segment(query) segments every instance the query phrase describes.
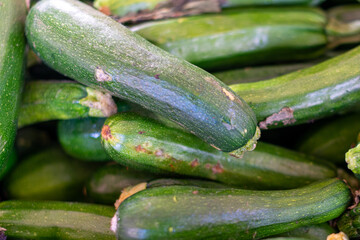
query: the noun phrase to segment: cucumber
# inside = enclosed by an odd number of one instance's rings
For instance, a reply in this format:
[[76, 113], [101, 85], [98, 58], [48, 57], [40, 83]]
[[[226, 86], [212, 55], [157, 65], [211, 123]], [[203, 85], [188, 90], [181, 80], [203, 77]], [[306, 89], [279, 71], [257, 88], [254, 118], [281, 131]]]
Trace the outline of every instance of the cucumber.
[[345, 183], [337, 179], [327, 179], [298, 189], [278, 191], [256, 191], [236, 189], [215, 189], [190, 186], [174, 186], [146, 189], [136, 193], [123, 201], [117, 210], [112, 227], [118, 239], [240, 239], [244, 240], [251, 239], [258, 239], [288, 231], [306, 225], [322, 223], [337, 217], [345, 210], [351, 199], [351, 194]]
[[63, 120], [58, 122], [58, 137], [62, 147], [66, 153], [73, 157], [84, 160], [91, 161], [107, 161], [111, 160], [106, 153], [104, 149], [101, 144], [101, 129], [105, 121], [105, 118], [82, 118], [84, 119], [79, 119]]
[[230, 90], [227, 86], [210, 74], [199, 68], [156, 47], [107, 16], [81, 2], [70, 0], [59, 0], [55, 2], [50, 0], [44, 0], [35, 5], [28, 14], [26, 25], [26, 32], [29, 45], [46, 64], [63, 74], [88, 86], [105, 90], [116, 96], [138, 104], [176, 122], [211, 145], [226, 152], [242, 152], [242, 147], [251, 149], [258, 137], [255, 117], [250, 107]]
[[247, 101], [254, 111], [258, 120], [260, 128], [265, 129], [304, 123], [336, 114], [343, 113], [360, 107], [360, 47], [357, 47], [345, 53], [309, 68], [296, 71], [270, 80], [252, 83], [235, 84], [230, 86], [237, 94], [241, 96]]
[[19, 163], [8, 176], [5, 180], [4, 187], [8, 197], [11, 199], [38, 200], [60, 200], [64, 201], [79, 200], [83, 198], [83, 189], [87, 181], [95, 170], [98, 165], [91, 165], [88, 163], [78, 161], [67, 156], [58, 148], [50, 148], [26, 158]]
[[111, 96], [107, 93], [101, 92], [74, 82], [66, 81], [33, 81], [26, 84], [21, 103], [18, 124], [21, 127], [39, 122], [53, 120], [62, 119], [81, 118], [90, 116], [97, 117], [107, 117], [117, 112], [117, 107]]
[[9, 162], [10, 155], [13, 148], [17, 127], [17, 120], [22, 88], [23, 86], [25, 62], [25, 48], [24, 25], [26, 14], [26, 6], [24, 0], [2, 0], [0, 6], [0, 33], [0, 103], [0, 169], [9, 168], [5, 165]]
[[350, 239], [359, 239], [360, 237], [360, 231], [359, 233], [360, 227], [360, 206], [356, 206], [355, 208], [348, 210], [342, 214], [342, 215], [338, 221], [337, 220], [337, 225], [340, 231], [344, 232]]
[[115, 240], [115, 236], [110, 230], [110, 221], [115, 212], [113, 207], [91, 204], [68, 202], [46, 201], [14, 201], [8, 201], [0, 202], [0, 226], [6, 229], [5, 235], [12, 238], [30, 239], [34, 240], [41, 239], [62, 239], [67, 240], [94, 239]]
[[212, 71], [237, 67], [248, 66], [271, 63], [296, 61], [316, 58], [324, 54], [326, 49], [327, 39], [325, 32], [326, 16], [320, 9], [303, 7], [285, 8], [256, 8], [227, 11], [221, 14], [216, 14], [158, 21], [136, 25], [130, 29], [159, 47], [200, 67]]
[[269, 144], [259, 142], [257, 148], [252, 152], [245, 153], [242, 160], [212, 148], [200, 139], [184, 131], [166, 126], [154, 120], [131, 113], [123, 113], [114, 115], [107, 119], [102, 129], [102, 144], [110, 157], [121, 164], [135, 169], [144, 170], [160, 173], [173, 173], [210, 179], [233, 185], [249, 188], [268, 189], [281, 189], [292, 188], [305, 185], [317, 180], [334, 177], [336, 173], [333, 165], [305, 155]]
[[313, 126], [299, 139], [296, 149], [301, 152], [331, 161], [337, 164], [344, 164], [344, 154], [348, 151], [350, 147], [356, 145], [356, 141], [357, 133], [360, 132], [360, 114], [352, 114], [326, 121], [317, 123]]

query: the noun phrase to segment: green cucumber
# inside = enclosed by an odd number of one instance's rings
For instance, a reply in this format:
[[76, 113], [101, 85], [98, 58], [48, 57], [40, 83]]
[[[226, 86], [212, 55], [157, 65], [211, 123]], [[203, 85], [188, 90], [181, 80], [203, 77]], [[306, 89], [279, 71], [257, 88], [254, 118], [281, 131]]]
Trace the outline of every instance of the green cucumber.
[[343, 214], [337, 222], [337, 225], [340, 231], [344, 232], [350, 239], [359, 239], [360, 237], [360, 206], [358, 206], [354, 208], [346, 211]]
[[2, 0], [0, 6], [0, 33], [0, 103], [0, 169], [9, 168], [5, 165], [9, 162], [10, 155], [14, 144], [17, 127], [17, 120], [24, 78], [25, 58], [25, 48], [24, 25], [26, 14], [26, 6], [24, 0]]
[[26, 32], [29, 45], [46, 64], [63, 74], [88, 86], [105, 90], [116, 96], [135, 103], [166, 117], [181, 125], [186, 129], [222, 151], [229, 152], [233, 151], [242, 152], [242, 147], [251, 149], [258, 137], [255, 117], [250, 107], [230, 90], [226, 85], [212, 75], [197, 67], [158, 48], [104, 14], [80, 2], [73, 0], [44, 0], [33, 6], [28, 15], [26, 23]]
[[112, 164], [112, 165], [105, 166], [96, 171], [89, 180], [86, 185], [86, 192], [88, 199], [97, 203], [106, 204], [114, 204], [117, 198], [119, 197], [122, 190], [127, 187], [156, 178], [159, 175], [144, 172], [136, 171], [127, 168], [123, 166], [117, 165]]
[[200, 139], [193, 135], [175, 128], [168, 127], [154, 120], [131, 113], [123, 113], [114, 115], [107, 119], [102, 130], [102, 143], [106, 151], [111, 158], [119, 163], [134, 169], [145, 170], [160, 173], [174, 173], [191, 176], [206, 178], [241, 187], [265, 189], [281, 189], [292, 188], [305, 185], [317, 180], [336, 176], [335, 169], [332, 165], [302, 154], [269, 144], [259, 142], [257, 148], [252, 152], [248, 152], [240, 159], [212, 148]]
[[344, 156], [351, 146], [355, 146], [356, 142], [357, 133], [360, 132], [360, 114], [352, 114], [341, 117], [336, 118], [329, 121], [321, 122], [317, 123], [312, 127], [303, 135], [298, 142], [296, 149], [301, 152], [321, 158], [329, 160], [337, 164], [344, 164]]
[[198, 16], [150, 22], [134, 26], [130, 29], [159, 47], [200, 67], [211, 71], [260, 64], [305, 60], [315, 58], [325, 53], [327, 42], [324, 28], [326, 23], [326, 15], [318, 9], [305, 7], [285, 8], [256, 8], [227, 11], [221, 14]]
[[101, 144], [101, 129], [105, 121], [105, 118], [82, 118], [84, 119], [79, 119], [63, 120], [58, 122], [58, 137], [62, 147], [66, 153], [73, 157], [84, 160], [91, 161], [107, 161], [111, 160], [106, 153], [104, 149]]
[[83, 198], [83, 188], [86, 182], [97, 167], [96, 165], [90, 165], [87, 163], [78, 161], [67, 156], [58, 148], [51, 148], [33, 155], [21, 161], [6, 178], [4, 183], [4, 187], [8, 197], [11, 199], [38, 200], [61, 200], [66, 201], [75, 200], [79, 200]]
[[18, 124], [21, 127], [38, 122], [61, 119], [81, 118], [90, 116], [97, 117], [107, 117], [117, 112], [117, 107], [111, 96], [107, 93], [101, 92], [74, 82], [66, 81], [31, 81], [26, 84], [21, 103]]
[[3, 167], [1, 168], [0, 169], [0, 182], [8, 172], [12, 169], [15, 164], [17, 159], [16, 152], [17, 151], [13, 150], [8, 157], [3, 163]]
[[115, 212], [113, 207], [91, 204], [67, 202], [45, 201], [5, 201], [0, 203], [0, 226], [6, 229], [5, 235], [12, 238], [30, 239], [35, 240], [40, 239], [60, 239], [69, 240], [92, 239], [115, 240], [115, 236], [110, 230], [110, 221]]
[[296, 71], [270, 80], [252, 83], [247, 83], [232, 85], [230, 87], [247, 101], [254, 111], [258, 120], [260, 121], [259, 126], [263, 129], [279, 127], [287, 125], [298, 124], [307, 122], [352, 110], [360, 107], [360, 47], [357, 47], [345, 53], [309, 68]]
[[117, 210], [112, 226], [118, 239], [226, 239], [257, 239], [285, 232], [303, 226], [321, 223], [336, 218], [345, 210], [351, 199], [351, 194], [346, 184], [337, 179], [330, 179], [315, 183], [299, 189], [276, 191], [256, 191], [237, 189], [215, 189], [190, 186], [172, 186], [147, 189], [138, 192], [124, 200]]

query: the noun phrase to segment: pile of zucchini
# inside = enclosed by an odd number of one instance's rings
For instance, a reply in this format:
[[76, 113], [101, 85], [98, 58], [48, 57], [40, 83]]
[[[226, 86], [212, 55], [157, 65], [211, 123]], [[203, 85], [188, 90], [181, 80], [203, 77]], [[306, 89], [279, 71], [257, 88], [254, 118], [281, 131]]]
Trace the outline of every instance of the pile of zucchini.
[[360, 134], [360, 45], [360, 4], [321, 0], [226, 0], [101, 0], [89, 1], [67, 0], [0, 0], [0, 240], [11, 239], [261, 239], [305, 240], [360, 239], [360, 225]]

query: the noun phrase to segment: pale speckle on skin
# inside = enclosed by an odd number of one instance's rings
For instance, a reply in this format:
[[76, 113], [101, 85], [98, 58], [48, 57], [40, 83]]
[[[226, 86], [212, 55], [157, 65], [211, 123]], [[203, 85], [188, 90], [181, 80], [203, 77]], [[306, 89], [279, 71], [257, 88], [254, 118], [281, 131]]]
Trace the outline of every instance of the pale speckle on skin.
[[95, 77], [97, 81], [102, 82], [107, 82], [112, 80], [112, 77], [103, 70], [102, 68], [98, 67], [97, 67], [95, 71]]
[[232, 101], [235, 99], [234, 95], [230, 92], [224, 88], [222, 88], [222, 90], [228, 98]]

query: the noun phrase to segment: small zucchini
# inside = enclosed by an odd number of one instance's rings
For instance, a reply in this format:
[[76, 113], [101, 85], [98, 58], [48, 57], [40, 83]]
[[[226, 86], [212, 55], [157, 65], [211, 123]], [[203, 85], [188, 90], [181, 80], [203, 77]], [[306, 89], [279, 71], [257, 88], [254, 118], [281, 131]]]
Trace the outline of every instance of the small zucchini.
[[111, 217], [114, 215], [115, 211], [113, 207], [91, 204], [68, 202], [46, 201], [28, 201], [13, 200], [0, 202], [0, 227], [6, 229], [5, 235], [10, 238], [30, 239], [35, 240], [47, 239], [82, 240], [98, 239], [105, 240], [115, 240], [115, 235], [110, 230]]
[[314, 158], [270, 144], [259, 142], [257, 147], [254, 151], [245, 153], [241, 159], [229, 155], [211, 147], [195, 136], [179, 129], [168, 127], [154, 120], [131, 113], [120, 113], [112, 116], [106, 120], [102, 130], [102, 143], [108, 155], [114, 160], [121, 164], [135, 169], [151, 171], [157, 173], [173, 173], [190, 176], [210, 179], [237, 186], [259, 189], [281, 189], [292, 188], [305, 185], [317, 180], [336, 176], [336, 169], [332, 165]]
[[359, 239], [360, 237], [360, 206], [358, 206], [354, 208], [346, 211], [342, 215], [338, 221], [337, 220], [337, 225], [340, 231], [344, 232], [350, 239]]
[[6, 164], [10, 163], [9, 159], [13, 148], [17, 127], [17, 121], [24, 78], [25, 58], [25, 48], [24, 25], [26, 14], [26, 6], [24, 0], [2, 0], [0, 6], [0, 80], [0, 170], [9, 168]]
[[83, 199], [83, 188], [93, 172], [96, 170], [97, 165], [93, 165], [70, 158], [62, 152], [60, 148], [51, 148], [30, 156], [24, 159], [18, 164], [14, 168], [7, 177], [4, 182], [4, 189], [10, 199], [39, 200], [55, 200], [64, 201], [79, 200]]
[[188, 186], [171, 186], [146, 189], [138, 192], [124, 200], [120, 205], [113, 220], [112, 229], [116, 233], [117, 239], [221, 239], [259, 239], [292, 230], [298, 227], [326, 222], [339, 216], [347, 207], [351, 199], [351, 193], [345, 183], [337, 179], [328, 179], [297, 189], [277, 191], [256, 191], [237, 189], [217, 189]]
[[247, 101], [254, 111], [258, 120], [260, 121], [259, 125], [261, 129], [280, 127], [288, 125], [305, 123], [307, 122], [352, 110], [359, 108], [360, 96], [360, 47], [357, 47], [345, 53], [316, 65], [312, 67], [300, 70], [269, 80], [252, 83], [235, 84], [230, 86], [236, 94], [240, 95]]
[[233, 152], [240, 155], [243, 150], [252, 149], [259, 135], [257, 129], [257, 121], [250, 107], [224, 84], [212, 75], [197, 67], [160, 49], [107, 16], [85, 4], [74, 0], [43, 0], [30, 9], [26, 22], [26, 34], [30, 46], [39, 57], [48, 65], [59, 72], [88, 86], [104, 90], [120, 98], [136, 103], [165, 117], [177, 123], [215, 147], [225, 152]]
[[101, 92], [74, 82], [66, 81], [31, 81], [26, 84], [21, 103], [18, 124], [21, 127], [38, 122], [61, 119], [81, 118], [90, 116], [97, 117], [107, 117], [117, 112], [117, 107], [110, 94]]

